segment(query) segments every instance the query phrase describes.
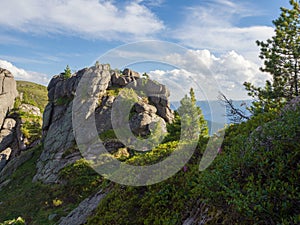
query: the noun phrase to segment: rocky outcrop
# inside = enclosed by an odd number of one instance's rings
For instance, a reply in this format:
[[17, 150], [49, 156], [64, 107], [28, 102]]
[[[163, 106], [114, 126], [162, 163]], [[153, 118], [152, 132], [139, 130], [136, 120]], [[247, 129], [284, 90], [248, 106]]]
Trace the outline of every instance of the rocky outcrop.
[[11, 148], [8, 148], [4, 150], [0, 153], [0, 171], [2, 170], [8, 161], [9, 158], [12, 151]]
[[[89, 76], [89, 84], [92, 88], [88, 92], [89, 97], [97, 98], [97, 105], [92, 109], [95, 110], [95, 119], [97, 130], [100, 135], [112, 131], [112, 119], [118, 118], [112, 118], [112, 107], [116, 99], [118, 90], [132, 83], [138, 90], [138, 86], [142, 85], [143, 89], [147, 89], [144, 93], [151, 93], [153, 100], [143, 103], [142, 98], [134, 105], [132, 115], [130, 119], [130, 126], [135, 136], [144, 136], [149, 135], [154, 124], [160, 121], [165, 133], [166, 131], [166, 122], [171, 122], [173, 119], [173, 113], [170, 109], [168, 99], [169, 93], [165, 86], [145, 79], [141, 79], [139, 74], [129, 69], [125, 69], [121, 74], [117, 71], [110, 70], [109, 65], [103, 65], [97, 64], [94, 66], [79, 71], [70, 78], [66, 79], [61, 75], [54, 76], [50, 82], [48, 88], [48, 94], [49, 102], [44, 111], [43, 122], [43, 137], [44, 149], [37, 164], [37, 173], [32, 181], [40, 180], [46, 183], [50, 183], [59, 182], [59, 171], [66, 166], [78, 160], [81, 156], [76, 146], [75, 139], [73, 132], [72, 119], [73, 102], [77, 87], [84, 74]], [[111, 138], [103, 141], [108, 151], [114, 152], [125, 146], [115, 138]], [[87, 113], [92, 113], [90, 109], [86, 109]]]
[[34, 153], [33, 151], [29, 150], [28, 151], [24, 151], [19, 154], [19, 155], [8, 161], [4, 168], [0, 172], [0, 187], [4, 182], [5, 184], [10, 177], [17, 169], [19, 167], [28, 160], [31, 159]]
[[7, 70], [0, 68], [0, 171], [2, 170], [10, 158], [13, 153], [13, 149], [16, 147], [14, 142], [16, 127], [16, 121], [11, 118], [7, 118], [9, 111], [13, 108], [15, 99], [18, 95], [16, 87], [16, 82], [12, 74]]
[[0, 171], [2, 170], [8, 161], [12, 153], [12, 147], [16, 147], [17, 146], [12, 146], [13, 141], [14, 142], [16, 130], [15, 128], [16, 126], [16, 122], [15, 120], [11, 118], [7, 118], [4, 122], [2, 128], [2, 129], [0, 132]]
[[101, 78], [103, 85], [103, 93], [107, 88], [111, 78], [110, 71], [108, 65], [98, 65], [98, 66], [78, 71], [75, 75], [68, 79], [64, 79], [61, 75], [55, 77], [49, 82], [48, 91], [49, 102], [45, 109], [43, 119], [43, 137], [44, 149], [37, 164], [37, 174], [34, 176], [33, 181], [41, 180], [46, 183], [51, 183], [58, 182], [59, 170], [81, 158], [80, 152], [77, 149], [73, 132], [72, 121], [72, 117], [73, 99], [78, 85], [82, 77], [86, 73], [93, 73], [95, 80]]
[[130, 127], [133, 133], [137, 136], [145, 136], [150, 135], [152, 126], [153, 126], [160, 121], [162, 126], [165, 130], [166, 133], [166, 124], [164, 120], [156, 114], [158, 109], [154, 106], [143, 102], [139, 102], [134, 105], [134, 112], [135, 112], [129, 122], [130, 122]]
[[69, 224], [75, 225], [79, 225], [84, 224], [87, 222], [87, 218], [94, 212], [101, 200], [105, 197], [107, 193], [101, 190], [94, 195], [86, 199], [79, 204], [79, 206], [72, 211], [65, 217], [61, 218], [59, 222], [57, 223], [60, 225], [71, 225]]
[[77, 73], [77, 75], [65, 80], [62, 75], [54, 76], [48, 86], [48, 96], [49, 102], [44, 110], [43, 119], [43, 141], [44, 149], [37, 164], [37, 173], [33, 179], [33, 181], [41, 180], [47, 183], [52, 183], [57, 181], [58, 177], [58, 172], [67, 165], [75, 161], [81, 157], [78, 151], [68, 157], [64, 157], [66, 152], [75, 147], [75, 140], [72, 127], [72, 101], [78, 84], [86, 69], [83, 69]]
[[13, 108], [15, 99], [17, 97], [18, 93], [16, 87], [16, 81], [15, 81], [13, 76], [8, 70], [0, 68], [0, 130], [2, 126], [6, 116], [9, 111]]
[[22, 104], [19, 106], [19, 110], [21, 110], [23, 112], [30, 114], [34, 116], [42, 117], [42, 115], [40, 109], [37, 107], [32, 105], [26, 104], [22, 103], [24, 104]]
[[122, 74], [117, 73], [119, 72], [113, 72], [112, 76], [111, 77], [111, 86], [124, 87], [130, 83], [135, 81], [140, 78], [140, 77], [139, 73], [136, 72], [129, 69], [125, 69], [122, 73]]

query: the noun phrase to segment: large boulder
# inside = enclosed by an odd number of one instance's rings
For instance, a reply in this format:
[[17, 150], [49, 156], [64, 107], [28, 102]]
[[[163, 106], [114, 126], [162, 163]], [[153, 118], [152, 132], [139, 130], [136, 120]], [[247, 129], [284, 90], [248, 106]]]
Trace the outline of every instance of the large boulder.
[[13, 76], [8, 70], [0, 68], [0, 129], [8, 112], [13, 108], [15, 99], [18, 95], [18, 93], [16, 87], [16, 81], [15, 81]]
[[37, 163], [37, 172], [32, 181], [40, 180], [46, 183], [53, 183], [58, 182], [59, 170], [81, 158], [80, 152], [77, 149], [73, 132], [72, 117], [73, 103], [73, 99], [76, 92], [76, 89], [82, 77], [86, 73], [94, 74], [91, 77], [91, 86], [96, 85], [93, 80], [101, 80], [101, 85], [97, 85], [100, 89], [91, 88], [92, 90], [103, 95], [111, 79], [111, 74], [106, 65], [100, 65], [78, 71], [75, 75], [68, 79], [64, 79], [62, 75], [56, 76], [51, 80], [48, 87], [48, 92], [49, 102], [45, 109], [43, 119], [43, 137], [44, 149]]
[[10, 145], [14, 140], [14, 134], [16, 123], [16, 121], [15, 120], [11, 118], [6, 118], [4, 122], [2, 128], [2, 129], [0, 132], [0, 152], [9, 147]]
[[[140, 97], [133, 107], [129, 123], [132, 133], [138, 137], [145, 137], [152, 133], [155, 129], [157, 124], [160, 124], [162, 133], [166, 133], [166, 122], [171, 122], [173, 118], [173, 113], [169, 108], [169, 101], [168, 103], [169, 92], [165, 86], [149, 80], [141, 79], [138, 73], [126, 68], [120, 75], [115, 71], [110, 70], [109, 65], [103, 65], [97, 64], [94, 66], [79, 71], [70, 78], [66, 79], [61, 75], [54, 76], [50, 82], [48, 88], [48, 92], [49, 102], [44, 111], [43, 120], [43, 143], [44, 149], [37, 163], [37, 172], [32, 181], [42, 180], [45, 183], [52, 183], [59, 182], [59, 171], [70, 164], [82, 157], [75, 143], [74, 130], [79, 130], [85, 134], [83, 143], [89, 142], [89, 137], [95, 138], [84, 121], [72, 121], [72, 115], [80, 115], [84, 112], [84, 119], [94, 114], [97, 131], [107, 150], [112, 153], [119, 150], [117, 149], [127, 147], [113, 135], [112, 119], [116, 121], [120, 118], [112, 117], [112, 108], [117, 98], [116, 93], [132, 82], [136, 85], [146, 83], [146, 92], [159, 97], [159, 101], [153, 101], [149, 103], [145, 100], [146, 96]], [[74, 102], [74, 95], [78, 95], [89, 96], [83, 103], [78, 101]], [[87, 90], [82, 93], [75, 92], [79, 87]], [[87, 150], [93, 155], [96, 150]], [[123, 116], [122, 111], [119, 116]], [[89, 102], [93, 104], [84, 104]], [[92, 87], [87, 89], [86, 86]], [[76, 125], [76, 129], [72, 126]]]
[[12, 151], [11, 148], [8, 148], [0, 152], [0, 171], [3, 169], [9, 159], [11, 152]]
[[122, 74], [117, 73], [119, 72], [115, 72], [112, 74], [111, 85], [113, 86], [124, 87], [130, 83], [135, 81], [140, 78], [140, 74], [127, 68], [123, 70]]
[[8, 70], [0, 68], [0, 172], [4, 167], [8, 161], [11, 157], [13, 149], [12, 143], [14, 142], [15, 138], [15, 133], [16, 121], [11, 118], [7, 118], [8, 113], [10, 112], [14, 105], [15, 98], [19, 95], [16, 88], [16, 82], [12, 74]]
[[72, 211], [65, 217], [61, 218], [58, 223], [60, 225], [71, 225], [69, 224], [76, 225], [84, 224], [87, 222], [87, 218], [92, 215], [92, 214], [96, 209], [100, 202], [106, 195], [107, 193], [102, 190], [101, 190], [92, 196], [87, 198], [79, 204], [77, 208], [76, 208]]

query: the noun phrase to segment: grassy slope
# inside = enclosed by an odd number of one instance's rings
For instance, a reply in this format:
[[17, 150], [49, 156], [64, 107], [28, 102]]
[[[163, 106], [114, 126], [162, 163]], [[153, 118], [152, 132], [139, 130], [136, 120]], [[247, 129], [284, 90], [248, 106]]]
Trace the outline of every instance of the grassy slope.
[[[42, 145], [33, 149], [27, 150], [35, 152], [33, 158], [23, 164], [16, 171], [10, 178], [11, 180], [8, 185], [0, 189], [0, 224], [5, 221], [8, 221], [3, 224], [12, 224], [9, 222], [19, 217], [25, 218], [26, 224], [53, 224], [61, 217], [66, 215], [80, 203], [81, 201], [95, 192], [100, 188], [106, 186], [107, 182], [102, 183], [102, 178], [91, 169], [84, 160], [80, 160], [74, 164], [67, 167], [61, 171], [61, 176], [65, 184], [45, 185], [38, 182], [32, 184], [32, 179], [36, 172], [36, 163], [43, 149]], [[20, 111], [16, 108], [22, 103], [38, 106], [42, 112], [48, 101], [47, 92], [47, 88], [41, 85], [30, 82], [22, 81], [17, 81], [17, 88], [19, 93], [23, 93], [23, 100], [17, 99], [13, 113], [18, 113], [23, 122], [21, 130], [30, 141], [40, 138], [41, 132], [41, 118]], [[55, 214], [54, 219], [50, 221], [48, 217]]]
[[[228, 129], [222, 152], [217, 158], [209, 169], [200, 173], [198, 164], [205, 146], [200, 144], [193, 157], [187, 165], [185, 170], [179, 171], [176, 175], [161, 183], [145, 187], [126, 187], [115, 184], [109, 194], [100, 204], [95, 214], [89, 220], [89, 224], [181, 224], [184, 219], [188, 217], [191, 210], [200, 207], [199, 202], [205, 202], [206, 206], [210, 207], [209, 215], [214, 217], [210, 224], [271, 224], [296, 224], [300, 222], [299, 195], [299, 178], [296, 174], [300, 172], [299, 161], [299, 108], [297, 112], [291, 112], [281, 116], [263, 115], [240, 125], [236, 125]], [[99, 175], [95, 173], [81, 160], [63, 170], [61, 175], [67, 182], [63, 185], [45, 185], [31, 182], [35, 169], [36, 160], [42, 150], [41, 146], [33, 150], [35, 153], [33, 158], [22, 166], [13, 174], [11, 183], [0, 191], [0, 221], [8, 220], [22, 216], [28, 224], [54, 224], [56, 219], [49, 221], [48, 216], [52, 214], [58, 214], [57, 218], [65, 215], [86, 197], [106, 184]], [[145, 155], [139, 154], [128, 160], [129, 163], [138, 164], [146, 164], [155, 161], [169, 154], [176, 144], [171, 142], [158, 149]], [[253, 144], [248, 142], [250, 134], [259, 126], [261, 126], [263, 135], [257, 136], [257, 141]], [[264, 143], [266, 141], [272, 140], [272, 151], [266, 151], [264, 145], [256, 146], [260, 142]], [[23, 88], [30, 89], [25, 84]]]
[[[9, 220], [16, 218], [21, 217], [25, 220], [27, 224], [33, 224], [38, 225], [45, 224], [49, 225], [53, 224], [61, 217], [66, 215], [80, 203], [84, 199], [88, 196], [107, 184], [101, 185], [102, 180], [99, 175], [94, 172], [85, 162], [81, 160], [63, 170], [62, 174], [65, 180], [65, 184], [46, 185], [39, 182], [32, 183], [32, 179], [36, 171], [36, 162], [42, 150], [42, 146], [39, 146], [34, 149], [29, 150], [34, 152], [33, 158], [21, 165], [11, 177], [11, 181], [7, 186], [0, 190], [0, 223]], [[58, 214], [51, 222], [47, 217], [54, 214]]]
[[43, 111], [45, 107], [48, 102], [47, 89], [45, 86], [26, 81], [17, 81], [17, 89], [19, 93], [23, 93], [23, 102], [26, 103], [33, 105], [38, 107]]
[[[198, 163], [204, 146], [198, 148], [194, 156], [186, 166], [186, 171], [179, 171], [176, 175], [161, 183], [145, 187], [125, 187], [117, 184], [100, 204], [95, 215], [91, 217], [88, 224], [92, 225], [97, 224], [129, 224], [165, 224], [173, 225], [181, 224], [193, 210], [204, 206], [209, 208], [208, 213], [196, 218], [200, 224], [201, 219], [211, 217], [211, 221], [206, 224], [300, 224], [300, 205], [299, 181], [300, 168], [299, 164], [300, 156], [300, 108], [296, 111], [290, 111], [281, 115], [263, 114], [239, 125], [235, 125], [228, 128], [222, 151], [207, 170], [200, 172]], [[150, 158], [137, 156], [128, 161], [144, 162]], [[151, 159], [156, 159], [161, 152], [152, 152]], [[206, 208], [202, 208], [203, 213]], [[261, 131], [257, 130], [259, 126]]]

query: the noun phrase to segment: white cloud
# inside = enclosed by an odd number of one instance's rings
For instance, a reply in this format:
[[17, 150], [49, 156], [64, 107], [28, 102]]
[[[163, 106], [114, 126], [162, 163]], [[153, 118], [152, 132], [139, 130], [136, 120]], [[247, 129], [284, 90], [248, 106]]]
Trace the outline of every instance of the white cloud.
[[145, 4], [146, 5], [156, 7], [160, 6], [166, 1], [164, 0], [138, 0], [136, 1], [140, 3], [140, 2]]
[[257, 40], [265, 40], [274, 34], [274, 28], [267, 26], [262, 26], [258, 25], [254, 26], [241, 26], [240, 21], [248, 17], [263, 15], [261, 11], [248, 4], [247, 6], [245, 2], [235, 2], [228, 0], [215, 0], [197, 7], [187, 8], [185, 12], [185, 21], [175, 29], [174, 34], [175, 37], [187, 46], [199, 49], [208, 49], [216, 53], [224, 53], [233, 50], [253, 61], [258, 61], [258, 55], [259, 49], [254, 42]]
[[70, 35], [79, 35], [83, 37], [95, 39], [116, 40], [148, 38], [164, 28], [163, 22], [158, 19], [148, 8], [136, 1], [122, 4], [122, 7], [117, 7], [113, 1], [83, 0], [29, 0], [25, 1], [13, 0], [5, 0], [0, 3], [2, 9], [0, 16], [0, 26], [12, 28], [23, 32], [40, 33], [58, 33]]
[[259, 66], [233, 51], [228, 52], [218, 57], [217, 57], [207, 50], [188, 50], [185, 55], [175, 54], [167, 56], [167, 61], [181, 68], [167, 71], [157, 70], [150, 72], [150, 77], [167, 85], [171, 91], [172, 100], [177, 100], [183, 97], [183, 93], [187, 93], [190, 87], [195, 88], [198, 99], [217, 99], [219, 90], [232, 99], [247, 99], [248, 97], [243, 85], [246, 80], [258, 86], [263, 86], [266, 79], [271, 79], [268, 75], [259, 71]]
[[0, 68], [3, 68], [8, 70], [12, 73], [16, 80], [24, 80], [33, 82], [38, 83], [43, 85], [47, 85], [49, 81], [49, 80], [46, 74], [31, 71], [27, 71], [23, 69], [19, 68], [15, 66], [11, 63], [7, 61], [3, 60], [0, 60]]

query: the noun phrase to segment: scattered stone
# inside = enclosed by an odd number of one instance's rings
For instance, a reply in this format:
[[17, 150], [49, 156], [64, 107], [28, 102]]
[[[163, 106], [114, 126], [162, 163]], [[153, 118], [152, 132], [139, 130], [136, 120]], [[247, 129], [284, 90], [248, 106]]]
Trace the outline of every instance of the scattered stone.
[[10, 145], [14, 140], [14, 133], [13, 129], [2, 129], [0, 132], [0, 151], [4, 150], [5, 149], [10, 146]]
[[[8, 179], [6, 180], [1, 183], [0, 184], [0, 192], [1, 190], [1, 189], [8, 185], [11, 181], [11, 179]], [[1, 206], [1, 201], [0, 204]]]
[[28, 160], [32, 158], [34, 152], [32, 151], [24, 151], [26, 152], [21, 152], [21, 154], [10, 160], [8, 162], [4, 168], [0, 171], [0, 183], [1, 183], [11, 176], [14, 171], [16, 171], [16, 169]]
[[42, 116], [41, 112], [39, 108], [35, 106], [27, 104], [21, 104], [19, 107], [20, 110], [24, 112], [28, 113], [32, 115], [41, 117]]
[[61, 218], [58, 223], [60, 225], [71, 225], [69, 224], [75, 225], [79, 225], [84, 224], [87, 222], [87, 218], [93, 213], [99, 204], [101, 200], [105, 197], [107, 193], [101, 190], [94, 195], [86, 199], [79, 204], [79, 206], [72, 211], [65, 217]]
[[0, 171], [3, 169], [10, 157], [12, 151], [11, 148], [8, 148], [4, 150], [5, 151], [0, 152]]
[[51, 221], [52, 221], [57, 218], [58, 214], [51, 214], [48, 216], [48, 220]]

